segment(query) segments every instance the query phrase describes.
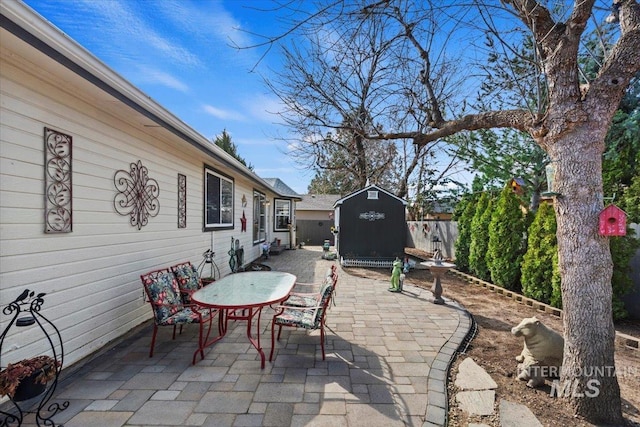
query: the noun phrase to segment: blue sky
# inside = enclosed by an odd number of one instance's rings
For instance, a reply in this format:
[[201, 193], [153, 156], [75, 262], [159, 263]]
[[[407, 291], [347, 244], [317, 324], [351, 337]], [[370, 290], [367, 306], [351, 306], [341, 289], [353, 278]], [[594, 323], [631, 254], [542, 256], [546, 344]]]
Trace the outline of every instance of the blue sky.
[[213, 139], [225, 128], [237, 146], [239, 154], [253, 166], [256, 173], [263, 178], [278, 177], [298, 193], [305, 194], [313, 174], [296, 166], [286, 155], [287, 144], [280, 139], [287, 133], [276, 114], [279, 108], [278, 100], [263, 84], [262, 77], [280, 65], [276, 49], [272, 49], [261, 61], [264, 49], [236, 49], [231, 45], [250, 46], [262, 41], [258, 35], [277, 34], [279, 30], [273, 20], [273, 15], [260, 10], [272, 7], [273, 3], [267, 0], [23, 0], [32, 8], [118, 73], [208, 139]]

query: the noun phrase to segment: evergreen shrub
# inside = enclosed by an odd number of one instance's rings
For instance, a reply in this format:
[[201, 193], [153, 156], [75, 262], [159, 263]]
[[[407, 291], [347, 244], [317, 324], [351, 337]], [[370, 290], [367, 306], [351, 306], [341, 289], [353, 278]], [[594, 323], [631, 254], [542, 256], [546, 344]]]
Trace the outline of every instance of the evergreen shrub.
[[610, 248], [613, 264], [612, 289], [612, 307], [614, 320], [625, 319], [628, 315], [621, 298], [629, 292], [633, 287], [633, 282], [631, 278], [631, 269], [630, 262], [640, 245], [640, 240], [636, 239], [634, 235], [634, 231], [628, 227], [626, 236], [610, 237]]
[[502, 190], [492, 211], [489, 227], [489, 237], [486, 258], [487, 265], [490, 271], [491, 281], [495, 284], [509, 290], [520, 291], [520, 273], [524, 248], [525, 222], [519, 199], [511, 188], [507, 186]]
[[455, 261], [457, 269], [464, 272], [469, 272], [469, 256], [471, 240], [471, 223], [476, 209], [477, 197], [469, 196], [462, 199], [460, 203], [456, 206], [456, 211], [454, 214], [454, 219], [457, 220], [458, 228], [458, 236], [455, 243]]
[[[523, 258], [521, 282], [523, 295], [551, 305], [556, 293], [560, 296], [560, 289], [554, 292], [553, 282], [554, 274], [559, 275], [557, 269], [557, 258], [556, 220], [555, 213], [552, 205], [548, 203], [542, 203], [536, 212], [535, 217], [528, 230], [528, 239], [527, 250]], [[555, 266], [554, 265], [554, 256], [556, 257]]]
[[489, 234], [488, 229], [491, 218], [491, 196], [486, 192], [480, 196], [471, 224], [471, 239], [469, 255], [469, 267], [472, 274], [478, 278], [486, 281], [490, 280], [490, 275], [486, 260], [486, 256], [489, 238]]

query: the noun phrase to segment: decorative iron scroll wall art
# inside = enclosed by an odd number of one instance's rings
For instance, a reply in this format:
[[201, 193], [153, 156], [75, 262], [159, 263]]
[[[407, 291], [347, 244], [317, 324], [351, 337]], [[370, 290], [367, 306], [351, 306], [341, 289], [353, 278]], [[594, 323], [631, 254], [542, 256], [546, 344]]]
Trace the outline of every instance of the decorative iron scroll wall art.
[[186, 196], [187, 180], [186, 176], [182, 174], [178, 174], [178, 224], [178, 228], [186, 228], [187, 219], [186, 210]]
[[48, 128], [44, 128], [45, 160], [45, 233], [66, 233], [72, 231], [72, 171], [71, 167], [72, 155], [72, 137]]
[[129, 216], [131, 225], [137, 227], [139, 231], [143, 226], [148, 225], [148, 218], [156, 216], [159, 212], [160, 207], [158, 199], [159, 191], [159, 186], [156, 180], [149, 178], [147, 168], [143, 166], [139, 159], [136, 163], [130, 163], [130, 171], [120, 170], [116, 171], [114, 178], [115, 187], [118, 192], [114, 199], [114, 205], [116, 212], [123, 216]]

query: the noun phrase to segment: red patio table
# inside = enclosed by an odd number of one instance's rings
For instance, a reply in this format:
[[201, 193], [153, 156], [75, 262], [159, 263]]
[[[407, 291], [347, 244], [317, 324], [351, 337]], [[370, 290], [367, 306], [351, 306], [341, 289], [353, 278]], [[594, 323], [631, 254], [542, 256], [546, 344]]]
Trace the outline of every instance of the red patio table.
[[[219, 320], [223, 326], [220, 336], [214, 338], [203, 344], [201, 350], [213, 344], [224, 337], [226, 333], [228, 319], [241, 320], [247, 320], [247, 337], [261, 357], [261, 368], [265, 367], [265, 356], [260, 343], [260, 315], [263, 307], [281, 302], [287, 299], [296, 281], [296, 276], [289, 273], [274, 271], [251, 271], [240, 273], [230, 274], [193, 293], [191, 297], [192, 301], [201, 306], [219, 310]], [[256, 337], [252, 337], [252, 328], [253, 320], [256, 315]]]

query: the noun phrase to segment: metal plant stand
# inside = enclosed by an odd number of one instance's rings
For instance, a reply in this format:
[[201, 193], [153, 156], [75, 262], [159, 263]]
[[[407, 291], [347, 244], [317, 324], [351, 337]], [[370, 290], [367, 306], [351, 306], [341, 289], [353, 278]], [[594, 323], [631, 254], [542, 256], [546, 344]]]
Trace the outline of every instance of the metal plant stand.
[[[44, 300], [45, 293], [38, 293], [26, 289], [15, 300], [3, 308], [2, 313], [6, 316], [13, 316], [0, 337], [0, 367], [7, 368], [2, 365], [2, 350], [7, 336], [12, 327], [24, 328], [37, 324], [40, 328], [49, 344], [53, 359], [59, 362], [55, 367], [55, 378], [46, 384], [35, 413], [36, 425], [41, 426], [55, 426], [52, 418], [58, 413], [68, 408], [69, 402], [48, 404], [56, 389], [63, 362], [63, 346], [60, 333], [53, 323], [40, 313]], [[19, 402], [10, 397], [9, 412], [0, 409], [0, 413], [3, 418], [0, 422], [0, 426], [21, 426], [25, 415], [30, 412], [20, 406]], [[29, 398], [29, 405], [34, 405]]]
[[210, 284], [216, 280], [216, 272], [217, 274], [217, 278], [221, 277], [220, 271], [215, 261], [214, 257], [215, 253], [211, 249], [207, 249], [203, 254], [203, 259], [198, 267], [198, 272], [200, 277], [203, 284]]

